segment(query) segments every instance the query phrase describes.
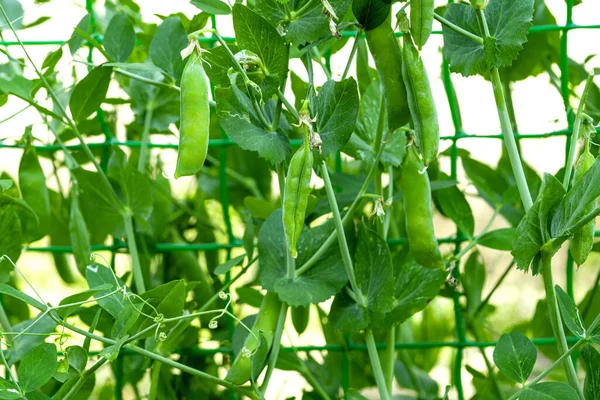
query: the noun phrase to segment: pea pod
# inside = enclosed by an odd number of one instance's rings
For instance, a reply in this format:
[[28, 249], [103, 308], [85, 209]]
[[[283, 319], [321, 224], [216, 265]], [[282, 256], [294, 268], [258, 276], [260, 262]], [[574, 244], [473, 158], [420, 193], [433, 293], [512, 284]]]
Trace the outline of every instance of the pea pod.
[[[254, 335], [259, 338], [261, 332], [269, 348], [271, 347], [277, 325], [282, 304], [277, 294], [273, 292], [268, 292], [263, 299], [261, 305], [258, 315], [252, 328], [253, 335], [248, 335], [244, 343], [244, 349], [252, 354], [258, 347], [258, 343]], [[252, 358], [246, 356], [244, 351], [240, 351], [237, 355], [233, 363], [226, 376], [226, 380], [237, 385], [241, 385], [250, 380], [252, 372]]]
[[283, 223], [290, 250], [292, 257], [296, 258], [297, 254], [296, 245], [301, 233], [304, 224], [305, 216], [310, 190], [310, 181], [312, 173], [313, 161], [313, 156], [307, 135], [302, 146], [294, 155], [291, 159], [286, 178], [283, 201]]
[[308, 325], [310, 317], [310, 306], [305, 307], [299, 306], [301, 307], [291, 307], [291, 314], [293, 325], [297, 333], [300, 334], [304, 333]]
[[184, 69], [181, 80], [180, 111], [180, 132], [178, 156], [175, 177], [194, 175], [200, 170], [205, 161], [208, 149], [210, 116], [209, 93], [209, 86], [203, 66], [203, 62], [197, 51], [193, 51], [188, 60]]
[[410, 29], [416, 45], [421, 49], [422, 47], [427, 41], [432, 31], [432, 28], [434, 16], [434, 0], [411, 0], [410, 7]]
[[400, 179], [405, 217], [405, 223], [409, 247], [414, 258], [422, 266], [427, 268], [444, 269], [444, 263], [435, 235], [432, 218], [432, 205], [430, 184], [428, 176], [424, 171], [424, 166], [414, 145], [409, 145], [402, 166]]
[[[580, 266], [586, 261], [592, 249], [595, 230], [595, 220], [591, 221], [579, 230], [575, 232], [570, 244], [570, 252], [575, 262]], [[589, 146], [589, 140], [585, 138], [585, 144], [584, 149], [575, 166], [574, 179], [576, 183], [592, 166], [595, 160], [594, 156], [590, 153]], [[595, 206], [595, 202], [586, 205], [585, 212], [586, 213], [592, 212]]]
[[386, 106], [388, 121], [388, 129], [392, 132], [396, 129], [407, 124], [410, 118], [410, 114], [407, 99], [407, 92], [404, 84], [401, 70], [402, 60], [402, 53], [397, 39], [392, 29], [389, 19], [374, 29], [366, 31], [366, 37], [369, 49], [374, 59], [383, 90]]
[[437, 156], [439, 145], [439, 126], [436, 107], [433, 98], [427, 73], [419, 53], [414, 45], [410, 34], [407, 31], [404, 36], [402, 74], [408, 95], [408, 103], [423, 160], [427, 167]]

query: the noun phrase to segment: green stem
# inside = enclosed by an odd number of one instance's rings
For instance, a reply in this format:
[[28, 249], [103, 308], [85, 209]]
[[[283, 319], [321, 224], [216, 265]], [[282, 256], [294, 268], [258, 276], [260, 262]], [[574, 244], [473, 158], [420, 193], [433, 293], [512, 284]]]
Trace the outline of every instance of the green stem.
[[390, 400], [391, 398], [388, 392], [386, 382], [381, 366], [373, 333], [371, 329], [366, 329], [366, 342], [370, 359], [371, 364], [377, 385], [379, 390], [380, 398], [382, 400]]
[[458, 260], [471, 250], [478, 242], [480, 238], [488, 232], [496, 218], [500, 212], [500, 208], [496, 207], [492, 216], [485, 227], [483, 229], [478, 236], [472, 239], [467, 246], [455, 255], [453, 257], [454, 260]]
[[148, 84], [159, 87], [170, 89], [177, 91], [181, 90], [179, 86], [147, 78], [137, 74], [127, 71], [121, 68], [113, 68], [113, 71], [117, 73]]
[[578, 380], [577, 374], [574, 367], [571, 357], [564, 357], [569, 350], [563, 326], [561, 319], [552, 276], [552, 268], [551, 264], [552, 258], [552, 251], [542, 249], [542, 274], [548, 307], [548, 311], [549, 317], [554, 334], [557, 340], [557, 346], [562, 359], [564, 368], [570, 385], [576, 390], [581, 400], [584, 400], [584, 396]]
[[151, 381], [149, 395], [149, 400], [156, 400], [156, 399], [158, 395], [158, 387], [160, 379], [160, 375], [162, 367], [162, 363], [156, 362], [153, 363], [153, 364], [151, 376]]
[[492, 296], [499, 287], [504, 280], [512, 269], [516, 263], [514, 259], [513, 259], [498, 280], [494, 286], [490, 291], [486, 297], [479, 305], [475, 311], [473, 315], [473, 320], [480, 313], [489, 302]]
[[317, 47], [311, 47], [308, 51], [309, 54], [311, 54], [313, 60], [317, 62], [323, 71], [325, 75], [327, 80], [331, 80], [332, 78], [331, 72], [323, 62], [322, 56], [319, 51]]
[[395, 352], [395, 347], [396, 327], [394, 324], [389, 330], [387, 334], [386, 346], [385, 351], [382, 362], [382, 368], [384, 375], [388, 394], [392, 397], [393, 384], [394, 376]]
[[503, 90], [505, 97], [507, 108], [508, 113], [512, 128], [514, 132], [518, 132], [518, 127], [514, 107], [512, 96], [512, 93], [508, 79], [502, 79], [503, 86]]
[[294, 17], [297, 19], [299, 19], [305, 11], [309, 9], [309, 7], [311, 7], [315, 1], [319, 1], [317, 0], [308, 0], [301, 8], [294, 12], [292, 12], [292, 17]]
[[315, 377], [310, 370], [306, 365], [305, 361], [299, 358], [300, 362], [302, 363], [302, 367], [299, 372], [303, 375], [306, 380], [313, 388], [320, 397], [324, 400], [331, 400], [331, 398], [325, 390], [322, 385]]
[[434, 18], [438, 21], [443, 25], [455, 31], [456, 32], [465, 36], [479, 44], [484, 44], [483, 38], [482, 38], [470, 32], [469, 32], [462, 28], [447, 20], [441, 16], [434, 12]]
[[146, 173], [146, 167], [148, 156], [148, 146], [150, 129], [152, 121], [154, 109], [154, 95], [148, 102], [146, 106], [146, 110], [143, 127], [141, 145], [138, 162], [138, 171], [142, 173]]
[[[250, 177], [245, 177], [236, 171], [231, 169], [232, 168], [225, 167], [225, 171], [228, 176], [232, 179], [239, 183], [251, 192], [253, 196], [254, 196], [260, 199], [264, 199], [264, 196], [258, 187], [255, 180]], [[209, 162], [217, 167], [221, 166], [220, 160], [210, 154], [207, 154], [206, 158]]]
[[94, 365], [85, 371], [79, 378], [75, 384], [63, 398], [63, 400], [68, 400], [72, 398], [78, 394], [81, 388], [86, 382], [89, 378], [92, 375], [102, 366], [106, 363], [107, 359], [106, 358], [102, 358], [97, 361]]
[[131, 212], [126, 212], [124, 218], [125, 228], [128, 240], [127, 241], [129, 251], [131, 255], [132, 262], [133, 276], [134, 281], [138, 294], [142, 294], [146, 291], [144, 279], [142, 271], [136, 242], [134, 229], [133, 224], [133, 216]]
[[298, 112], [293, 105], [291, 105], [281, 90], [281, 88], [277, 88], [277, 95], [279, 100], [281, 100], [291, 114], [298, 120], [300, 119], [299, 113]]
[[566, 163], [565, 166], [565, 172], [563, 181], [563, 185], [566, 190], [568, 190], [570, 184], [573, 167], [575, 160], [575, 155], [577, 147], [577, 142], [578, 140], [585, 108], [586, 99], [593, 81], [593, 75], [589, 75], [587, 79], [584, 91], [581, 97], [574, 124], [572, 135], [570, 139], [570, 145]]
[[[503, 395], [497, 379], [494, 373], [494, 368], [487, 355], [484, 348], [479, 348], [481, 354], [484, 360], [486, 367], [488, 371], [489, 377], [495, 390], [499, 400], [503, 399]], [[476, 341], [480, 341], [479, 328], [479, 323], [474, 317], [471, 323], [471, 331]]]
[[347, 77], [353, 59], [354, 59], [356, 52], [358, 48], [359, 42], [361, 39], [362, 33], [362, 29], [358, 29], [356, 36], [354, 39], [353, 47], [352, 48], [344, 71], [342, 75], [341, 80], [343, 80]]
[[[2, 332], [11, 332], [12, 330], [10, 322], [7, 315], [2, 301], [0, 301], [0, 327], [2, 330]], [[6, 336], [7, 343], [10, 344], [12, 343], [12, 339], [8, 336]], [[1, 348], [0, 351], [1, 353]]]

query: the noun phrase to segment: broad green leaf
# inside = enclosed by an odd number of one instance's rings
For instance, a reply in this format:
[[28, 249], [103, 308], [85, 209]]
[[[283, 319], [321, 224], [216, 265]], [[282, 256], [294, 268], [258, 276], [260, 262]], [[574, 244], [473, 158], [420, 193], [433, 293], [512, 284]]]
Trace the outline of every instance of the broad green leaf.
[[288, 52], [283, 39], [272, 25], [260, 15], [239, 3], [233, 6], [233, 24], [236, 36], [237, 43], [241, 49], [248, 50], [258, 55], [267, 70], [269, 75], [276, 75], [279, 83], [287, 72]]
[[86, 301], [89, 299], [100, 290], [104, 290], [112, 288], [110, 284], [104, 284], [104, 285], [65, 297], [64, 299], [60, 301], [59, 306], [67, 306], [57, 309], [57, 314], [63, 319], [67, 318], [78, 310], [82, 305], [76, 305], [68, 306], [67, 305]]
[[[548, 229], [548, 225], [555, 207], [564, 197], [565, 191], [561, 183], [553, 176], [549, 174], [545, 174], [543, 184], [540, 193], [533, 206], [526, 215], [518, 226], [513, 241], [513, 249], [511, 253], [516, 260], [518, 269], [528, 271], [531, 263], [534, 258], [538, 257], [542, 246], [552, 238]], [[532, 270], [534, 275], [539, 273], [535, 264]]]
[[525, 383], [532, 371], [537, 358], [537, 350], [535, 346], [527, 337], [520, 333], [516, 332], [502, 334], [494, 350], [493, 358], [496, 365], [504, 375], [517, 382], [521, 383]]
[[246, 254], [244, 254], [228, 260], [224, 263], [220, 265], [216, 268], [215, 269], [213, 273], [217, 275], [225, 274], [226, 273], [236, 266], [241, 265], [246, 257]]
[[[185, 280], [175, 280], [149, 290], [140, 296], [155, 308], [151, 309], [148, 305], [144, 305], [143, 310], [145, 313], [154, 317], [158, 314], [163, 314], [165, 318], [171, 318], [182, 315], [185, 303], [186, 295]], [[134, 331], [138, 331], [143, 329], [152, 324], [152, 320], [147, 317], [138, 322], [137, 327]], [[170, 327], [172, 324], [168, 324]]]
[[321, 88], [316, 98], [311, 91], [310, 105], [311, 115], [317, 119], [314, 127], [315, 131], [319, 133], [323, 142], [322, 147], [322, 152], [324, 156], [339, 150], [350, 138], [357, 118], [359, 106], [358, 92], [356, 84], [353, 78], [349, 78], [339, 82], [331, 80], [327, 81]]
[[75, 121], [80, 121], [84, 120], [96, 111], [105, 99], [111, 79], [112, 72], [112, 68], [106, 68], [102, 66], [98, 66], [89, 72], [87, 76], [77, 83], [71, 94], [69, 102], [69, 106], [72, 116]]
[[589, 204], [595, 201], [600, 195], [600, 159], [597, 158], [592, 166], [575, 184], [558, 205], [551, 224], [552, 237], [559, 237], [568, 233], [567, 231], [585, 215]]
[[508, 251], [512, 251], [512, 246], [513, 238], [516, 232], [514, 228], [503, 228], [487, 232], [479, 237], [477, 243], [482, 246], [498, 250]]
[[246, 304], [258, 308], [260, 307], [264, 296], [260, 291], [251, 287], [245, 286], [236, 289], [236, 293], [238, 297], [237, 302], [241, 304]]
[[142, 302], [137, 299], [133, 299], [132, 301], [128, 301], [123, 310], [119, 314], [116, 319], [111, 331], [111, 337], [116, 340], [122, 337], [129, 332], [129, 331], [135, 324], [140, 316], [140, 312], [139, 311], [142, 307]]
[[354, 0], [352, 3], [352, 10], [356, 19], [365, 31], [371, 30], [376, 28], [384, 22], [390, 15], [391, 6], [389, 2], [385, 2], [382, 0]]
[[[474, 219], [472, 210], [463, 192], [455, 186], [432, 192], [436, 199], [436, 204], [439, 205], [443, 214], [452, 220], [457, 226], [461, 232], [471, 238], [473, 237], [474, 231]], [[438, 172], [438, 179], [442, 181], [447, 180], [451, 180], [449, 176], [441, 172]]]
[[120, 13], [114, 15], [110, 21], [105, 33], [103, 43], [105, 50], [113, 57], [116, 62], [125, 62], [132, 52], [135, 46], [136, 36], [133, 27], [129, 21], [128, 17], [124, 13]]
[[69, 365], [73, 368], [80, 374], [84, 373], [88, 360], [88, 353], [83, 347], [77, 346], [70, 346], [66, 349], [66, 353], [68, 356]]
[[394, 363], [394, 376], [401, 387], [411, 390], [415, 390], [422, 396], [428, 398], [438, 398], [439, 386], [437, 382], [430, 377], [426, 371], [414, 365], [407, 365], [401, 360], [396, 360]]
[[235, 86], [228, 88], [216, 88], [215, 92], [217, 117], [220, 125], [230, 138], [243, 149], [258, 152], [259, 156], [275, 165], [284, 160], [290, 152], [290, 147], [289, 140], [283, 133], [281, 129], [276, 132], [270, 132], [265, 130], [254, 111], [251, 100]]
[[[7, 255], [15, 263], [19, 258], [21, 253], [22, 237], [22, 229], [21, 222], [17, 214], [15, 207], [9, 206], [5, 206], [0, 208], [0, 232], [3, 232], [0, 236], [0, 256]], [[7, 265], [9, 261], [2, 261]]]
[[[74, 55], [78, 49], [82, 46], [84, 41], [82, 37], [75, 32], [74, 31], [68, 42], [69, 49], [71, 55]], [[76, 28], [78, 28], [82, 31], [87, 32], [89, 28], [90, 22], [90, 14], [87, 12], [77, 25]]]
[[40, 310], [41, 311], [45, 311], [47, 307], [44, 304], [30, 296], [18, 290], [13, 287], [3, 283], [0, 283], [0, 293], [16, 298]]
[[552, 382], [542, 382], [526, 388], [519, 397], [520, 400], [578, 400], [579, 397], [576, 391], [570, 386], [564, 383]]
[[364, 223], [359, 227], [358, 240], [354, 256], [355, 262], [354, 266], [355, 270], [356, 282], [367, 302], [366, 305], [370, 311], [378, 313], [384, 313], [390, 311], [393, 307], [394, 298], [393, 295], [394, 289], [392, 260], [388, 246], [385, 240], [374, 231], [370, 229]]
[[52, 378], [58, 367], [56, 345], [48, 343], [44, 343], [36, 347], [32, 350], [22, 359], [18, 369], [18, 380], [22, 390], [26, 393], [37, 390]]
[[481, 304], [483, 287], [486, 279], [486, 268], [478, 251], [473, 251], [465, 263], [464, 272], [461, 276], [467, 302], [467, 312], [470, 314], [474, 313], [477, 308]]
[[18, 333], [26, 331], [30, 335], [4, 335], [9, 339], [13, 339], [12, 347], [10, 347], [7, 354], [7, 359], [10, 366], [23, 359], [32, 349], [44, 343], [49, 334], [55, 331], [56, 323], [49, 315], [40, 313], [35, 318], [26, 320], [12, 326], [12, 332]]
[[[236, 68], [227, 50], [224, 46], [218, 46], [211, 49], [203, 55], [203, 58], [206, 62], [204, 67], [207, 75], [210, 80], [210, 82], [219, 87], [227, 87], [232, 84], [228, 75], [228, 71], [232, 68]], [[236, 44], [232, 43], [227, 45], [233, 54], [236, 54], [241, 50]], [[262, 80], [252, 75], [251, 79], [261, 86]]]
[[600, 354], [592, 345], [586, 345], [581, 351], [581, 358], [583, 359], [586, 372], [586, 376], [584, 384], [584, 391], [585, 399], [588, 400], [596, 399], [600, 398]]
[[94, 297], [98, 299], [98, 304], [115, 318], [117, 318], [119, 314], [123, 310], [127, 303], [127, 301], [121, 293], [99, 299], [100, 297], [104, 296], [117, 289], [117, 282], [120, 287], [124, 287], [124, 283], [120, 279], [116, 278], [114, 274], [108, 267], [96, 263], [92, 263], [86, 267], [86, 278], [90, 289], [94, 289], [100, 287], [105, 289], [98, 290]]
[[63, 53], [62, 47], [59, 47], [58, 49], [48, 54], [44, 60], [42, 66], [42, 70], [47, 69], [46, 73], [47, 72], [55, 71], [54, 70], [55, 67], [62, 57]]
[[28, 239], [32, 241], [39, 239], [47, 234], [51, 223], [50, 212], [50, 203], [48, 190], [46, 184], [46, 178], [39, 161], [37, 153], [30, 142], [26, 146], [19, 164], [19, 185], [23, 199], [33, 210], [37, 216], [39, 223], [33, 218], [28, 217], [23, 222], [23, 227]]
[[149, 54], [154, 64], [159, 67], [176, 81], [180, 79], [185, 63], [182, 59], [180, 52], [187, 46], [188, 42], [187, 35], [178, 16], [174, 16], [165, 19], [158, 28], [152, 40], [150, 47]]
[[[278, 293], [281, 299], [291, 306], [306, 306], [312, 303], [318, 303], [326, 300], [338, 292], [346, 284], [347, 280], [338, 246], [331, 246], [321, 257], [314, 266], [301, 275], [294, 278], [288, 278], [285, 260], [287, 249], [283, 226], [281, 210], [279, 209], [272, 213], [262, 226], [258, 234], [258, 252], [261, 260], [260, 279], [264, 288]], [[297, 245], [298, 255], [296, 262], [296, 268], [300, 268], [314, 253], [322, 244], [333, 230], [333, 224], [330, 222], [310, 229], [304, 228]], [[348, 233], [348, 239], [352, 245], [353, 239], [352, 235]]]
[[[485, 40], [483, 45], [443, 25], [444, 43], [444, 56], [448, 60], [451, 71], [460, 73], [465, 76], [475, 75], [477, 74], [487, 76], [491, 68], [509, 66], [518, 55], [527, 39], [527, 34], [532, 20], [534, 0], [491, 0], [486, 6], [484, 12], [491, 36]], [[450, 3], [444, 15], [446, 19], [464, 29], [482, 38], [483, 33], [479, 25], [474, 8], [469, 5], [461, 3]]]
[[21, 397], [19, 390], [15, 383], [0, 377], [0, 399], [5, 400], [9, 400], [20, 399]]
[[331, 324], [338, 330], [344, 333], [349, 334], [356, 333], [369, 327], [371, 321], [369, 313], [367, 309], [357, 304], [354, 300], [350, 298], [346, 291], [342, 291], [335, 296], [328, 319]]
[[[24, 13], [24, 11], [20, 1], [18, 0], [0, 0], [0, 4], [4, 9], [10, 21], [15, 29], [22, 29], [23, 25], [22, 21]], [[3, 16], [0, 16], [0, 22], [3, 26], [8, 27], [8, 24], [6, 20]]]
[[555, 291], [558, 298], [561, 314], [563, 318], [563, 321], [571, 332], [577, 337], [581, 338], [585, 337], [586, 332], [579, 312], [573, 300], [559, 285], [555, 285]]
[[228, 4], [220, 0], [192, 0], [191, 3], [198, 8], [203, 11], [210, 14], [219, 15], [227, 15], [231, 13], [231, 9]]

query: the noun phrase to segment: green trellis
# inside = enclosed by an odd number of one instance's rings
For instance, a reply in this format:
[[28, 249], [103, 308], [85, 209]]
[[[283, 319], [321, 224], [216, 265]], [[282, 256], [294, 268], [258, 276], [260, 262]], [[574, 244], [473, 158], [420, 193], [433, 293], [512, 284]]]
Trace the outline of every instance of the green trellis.
[[[568, 153], [574, 120], [574, 115], [569, 106], [568, 55], [568, 34], [570, 30], [587, 29], [600, 29], [600, 25], [578, 25], [573, 22], [573, 14], [574, 0], [565, 0], [567, 12], [565, 25], [539, 25], [530, 27], [530, 33], [557, 31], [562, 32], [560, 47], [560, 72], [561, 94], [565, 107], [569, 127], [554, 132], [535, 134], [523, 134], [515, 133], [515, 137], [521, 139], [540, 139], [559, 136], [566, 136], [566, 153]], [[157, 253], [184, 251], [207, 251], [226, 250], [229, 258], [231, 249], [242, 246], [242, 242], [233, 235], [229, 216], [228, 179], [226, 171], [228, 146], [236, 145], [222, 132], [222, 138], [210, 141], [208, 146], [220, 148], [219, 161], [220, 200], [229, 243], [187, 244], [157, 243], [155, 249]], [[395, 349], [420, 350], [448, 347], [457, 349], [453, 367], [453, 377], [459, 400], [464, 400], [464, 394], [461, 375], [464, 348], [482, 348], [495, 346], [496, 342], [471, 341], [467, 339], [458, 292], [453, 292], [456, 329], [456, 340], [443, 342], [395, 343]], [[502, 134], [483, 135], [464, 133], [461, 123], [461, 117], [448, 66], [444, 60], [442, 67], [442, 78], [448, 101], [454, 128], [454, 135], [441, 136], [442, 140], [451, 141], [451, 179], [457, 179], [458, 141], [467, 138], [503, 139]], [[281, 351], [295, 351], [300, 352], [319, 351], [342, 352], [343, 356], [340, 371], [342, 385], [345, 390], [349, 388], [347, 351], [367, 351], [366, 344], [348, 343], [344, 345], [335, 345], [282, 347]], [[100, 143], [88, 143], [89, 148], [102, 148], [101, 166], [106, 166], [110, 147], [121, 146], [136, 148], [142, 146], [140, 141], [119, 141], [114, 137], [105, 121], [103, 112], [99, 108], [97, 117], [105, 135], [105, 141]], [[115, 363], [115, 397], [122, 400], [123, 378], [123, 359], [132, 353], [124, 348]], [[214, 349], [181, 349], [178, 354], [203, 356], [219, 353], [232, 353], [232, 347], [221, 347]], [[127, 252], [126, 243], [116, 242], [112, 245], [92, 245], [92, 251], [110, 251], [113, 255], [118, 252]], [[28, 247], [26, 251], [37, 252], [68, 253], [72, 252], [71, 246], [48, 246], [46, 247]], [[86, 0], [86, 9], [90, 17], [90, 34], [99, 41], [102, 37], [96, 33], [96, 20], [93, 8], [93, 0]], [[568, 293], [573, 296], [573, 260], [569, 254], [566, 266], [566, 284]], [[456, 252], [467, 239], [457, 233], [454, 237], [438, 238], [440, 243], [454, 244]], [[63, 45], [66, 41], [43, 41], [35, 40], [22, 42], [27, 46]], [[62, 150], [59, 145], [37, 145], [35, 149], [39, 152], [54, 152]], [[538, 347], [556, 344], [555, 338], [537, 338], [532, 340]], [[162, 148], [177, 149], [177, 144], [164, 144], [148, 143], [148, 148]], [[0, 45], [7, 46], [19, 45], [18, 41], [0, 41]], [[405, 241], [401, 239], [392, 239], [387, 241], [391, 245], [401, 245]], [[215, 36], [202, 39], [212, 46], [217, 42]], [[23, 146], [0, 143], [0, 148], [19, 148]], [[343, 37], [355, 37], [355, 32], [342, 32]], [[91, 63], [93, 47], [89, 45], [88, 59]], [[73, 150], [80, 149], [82, 145], [70, 145], [66, 147]], [[292, 140], [292, 146], [300, 146], [300, 140]], [[455, 268], [453, 277], [460, 278], [460, 272]], [[325, 54], [326, 66], [330, 61], [330, 54]], [[212, 25], [216, 29], [216, 18], [211, 16]], [[574, 343], [578, 338], [567, 338], [568, 343]], [[376, 346], [381, 349], [386, 347], [386, 343], [380, 343]], [[234, 326], [230, 320], [230, 334]], [[234, 41], [234, 38], [225, 38], [226, 41]], [[440, 30], [432, 34], [442, 34]]]

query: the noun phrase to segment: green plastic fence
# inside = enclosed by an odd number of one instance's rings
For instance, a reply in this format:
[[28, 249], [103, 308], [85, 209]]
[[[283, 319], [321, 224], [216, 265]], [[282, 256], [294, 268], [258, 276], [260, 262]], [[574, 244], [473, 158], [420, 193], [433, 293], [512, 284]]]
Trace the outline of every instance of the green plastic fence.
[[[562, 31], [560, 47], [560, 72], [561, 92], [569, 126], [562, 130], [547, 133], [531, 134], [521, 134], [514, 132], [517, 139], [541, 139], [558, 136], [566, 136], [566, 155], [570, 147], [570, 137], [573, 127], [574, 115], [569, 106], [568, 67], [568, 34], [570, 30], [587, 29], [600, 29], [600, 25], [578, 25], [573, 22], [573, 14], [574, 0], [565, 0], [567, 11], [565, 25], [539, 25], [530, 27], [530, 33], [556, 31]], [[226, 168], [227, 164], [227, 147], [235, 144], [222, 132], [223, 138], [209, 141], [209, 147], [218, 147], [220, 151], [219, 162], [220, 199], [229, 243], [186, 244], [156, 243], [156, 251], [160, 253], [183, 251], [204, 251], [227, 250], [228, 256], [232, 248], [242, 246], [242, 242], [233, 235], [228, 211], [229, 206]], [[495, 346], [497, 342], [480, 342], [467, 340], [458, 293], [453, 291], [453, 296], [456, 327], [456, 341], [447, 342], [395, 343], [395, 349], [420, 350], [447, 347], [455, 348], [457, 352], [454, 361], [453, 378], [459, 400], [465, 400], [461, 374], [464, 348], [482, 348]], [[467, 138], [503, 139], [501, 134], [482, 135], [464, 132], [461, 123], [461, 117], [448, 67], [445, 60], [442, 67], [442, 78], [447, 96], [454, 128], [454, 135], [442, 136], [442, 140], [452, 141], [451, 150], [451, 179], [457, 179], [458, 141]], [[337, 345], [282, 347], [282, 351], [306, 352], [311, 351], [330, 351], [340, 352], [344, 355], [350, 351], [366, 351], [367, 347], [363, 344], [349, 343], [345, 346]], [[105, 122], [103, 112], [99, 108], [97, 116], [105, 135], [105, 142], [87, 144], [91, 148], [103, 148], [107, 150], [113, 146], [140, 147], [141, 143], [136, 141], [117, 141]], [[123, 380], [123, 361], [130, 353], [124, 348], [115, 362], [115, 396], [117, 400], [122, 400]], [[232, 353], [231, 347], [221, 347], [214, 349], [180, 349], [179, 354], [203, 356], [218, 353]], [[114, 265], [114, 253], [127, 251], [126, 244], [117, 242], [112, 245], [92, 245], [92, 251], [112, 251]], [[26, 251], [61, 253], [73, 252], [70, 246], [48, 246], [46, 247], [28, 247]], [[568, 294], [573, 296], [573, 260], [569, 254], [566, 266], [566, 285]], [[90, 16], [90, 32], [93, 37], [101, 39], [96, 31], [96, 23], [92, 0], [86, 0], [86, 9]], [[340, 372], [343, 390], [350, 388], [347, 357], [342, 357]], [[439, 243], [454, 243], [456, 252], [467, 239], [458, 235], [452, 237], [438, 238]], [[25, 46], [63, 45], [65, 41], [24, 41]], [[37, 145], [35, 149], [39, 152], [54, 152], [62, 150], [59, 145]], [[533, 343], [539, 346], [556, 344], [555, 338], [533, 338]], [[177, 144], [161, 144], [149, 143], [148, 148], [177, 148]], [[109, 152], [104, 150], [100, 164], [106, 167]], [[20, 45], [15, 41], [0, 41], [0, 45], [8, 46]], [[405, 242], [401, 239], [388, 240], [389, 245], [399, 245]], [[18, 148], [22, 146], [0, 143], [0, 148]], [[217, 41], [215, 37], [209, 37], [202, 40], [212, 45]], [[342, 32], [343, 37], [354, 37], [356, 32]], [[88, 58], [91, 63], [93, 47], [89, 46]], [[216, 18], [212, 15], [211, 20], [213, 27], [217, 29]], [[460, 272], [456, 268], [453, 273], [455, 278], [460, 279]], [[73, 150], [79, 149], [81, 145], [71, 145], [66, 147]], [[576, 343], [577, 337], [566, 338], [569, 343]], [[292, 146], [300, 146], [300, 140], [292, 140]], [[326, 53], [325, 58], [328, 66], [330, 61], [330, 55]], [[385, 348], [387, 344], [379, 343], [377, 348]], [[500, 279], [510, 271], [511, 265]], [[230, 333], [234, 331], [230, 320]], [[226, 41], [234, 41], [234, 38], [225, 38]], [[432, 34], [442, 34], [440, 30]]]

